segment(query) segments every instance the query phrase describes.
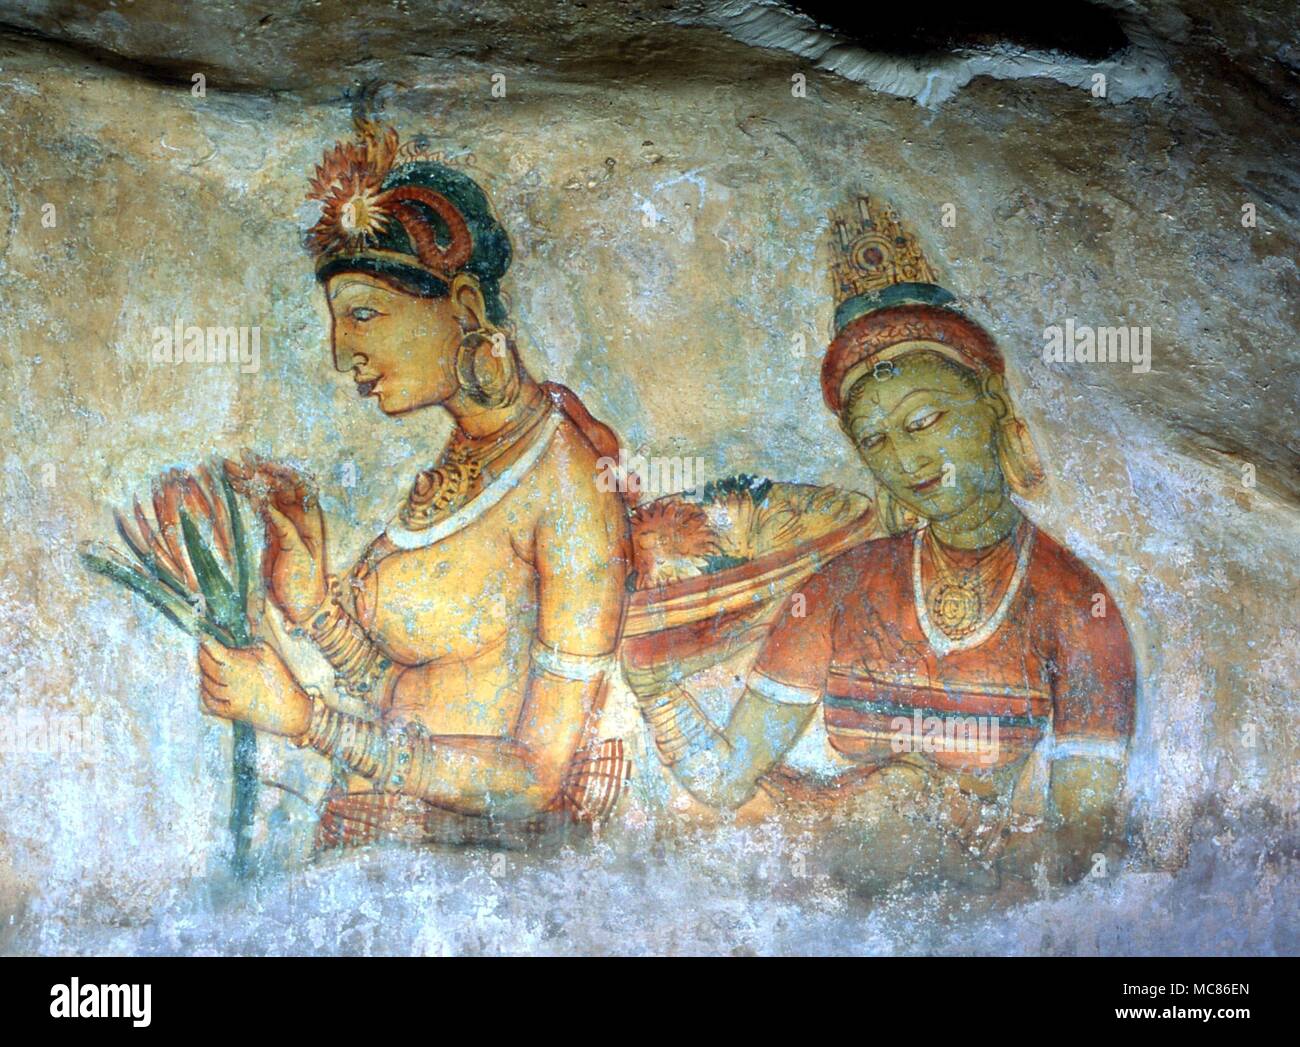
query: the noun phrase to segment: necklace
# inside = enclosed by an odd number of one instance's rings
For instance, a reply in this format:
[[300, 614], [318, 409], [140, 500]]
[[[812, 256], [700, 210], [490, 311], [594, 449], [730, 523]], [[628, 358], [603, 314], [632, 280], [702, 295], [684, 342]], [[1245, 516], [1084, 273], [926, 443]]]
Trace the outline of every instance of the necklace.
[[1006, 568], [1014, 557], [1016, 531], [1011, 535], [1012, 541], [1000, 540], [975, 562], [967, 565], [960, 564], [947, 552], [929, 528], [925, 528], [925, 541], [937, 579], [927, 595], [927, 603], [933, 620], [951, 639], [961, 639], [979, 627], [998, 579], [1005, 576]]
[[[1034, 529], [1023, 519], [1008, 540], [1004, 539], [972, 565], [964, 567], [954, 562], [926, 527], [919, 529], [913, 539], [913, 592], [918, 620], [931, 646], [942, 656], [952, 651], [973, 648], [987, 641], [1001, 625], [1023, 581], [1033, 543]], [[992, 614], [986, 618], [985, 613], [998, 577], [1004, 574], [1014, 555], [1015, 565], [1010, 581]], [[928, 593], [922, 592], [922, 546], [929, 548], [936, 578]]]
[[459, 427], [436, 465], [418, 474], [399, 513], [400, 524], [409, 531], [426, 530], [436, 517], [453, 510], [469, 500], [470, 493], [488, 465], [515, 447], [528, 436], [548, 413], [548, 401], [543, 397], [511, 424], [483, 437], [469, 437]]

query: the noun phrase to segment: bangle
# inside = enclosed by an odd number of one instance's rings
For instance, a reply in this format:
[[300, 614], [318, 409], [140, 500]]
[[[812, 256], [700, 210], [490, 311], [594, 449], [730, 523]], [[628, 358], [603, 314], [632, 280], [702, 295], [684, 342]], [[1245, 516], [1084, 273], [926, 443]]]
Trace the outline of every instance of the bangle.
[[625, 680], [639, 702], [643, 704], [652, 701], [669, 693], [678, 682], [678, 675], [671, 666], [654, 665], [649, 667], [634, 667], [624, 657], [622, 665]]
[[301, 748], [310, 748], [324, 756], [337, 759], [362, 776], [374, 781], [380, 791], [391, 794], [402, 793], [419, 797], [423, 795], [433, 771], [433, 749], [428, 731], [413, 721], [400, 728], [367, 721], [329, 707], [318, 694], [313, 697], [312, 717], [307, 732], [294, 742]]
[[670, 768], [679, 761], [711, 747], [717, 730], [700, 709], [690, 694], [678, 684], [668, 691], [655, 697], [639, 699], [640, 710], [652, 733], [661, 762]]
[[382, 726], [338, 711], [318, 698], [313, 702], [313, 714], [308, 730], [301, 740], [300, 747], [312, 749], [324, 756], [338, 758], [364, 777], [376, 777], [384, 761]]
[[369, 700], [391, 664], [360, 624], [348, 614], [338, 600], [338, 578], [331, 578], [327, 599], [309, 621], [310, 636], [335, 671], [338, 687], [355, 697]]
[[419, 796], [423, 794], [430, 769], [432, 753], [428, 732], [420, 725], [412, 721], [387, 734], [383, 761], [378, 780], [382, 790], [389, 793], [403, 793]]
[[325, 594], [319, 605], [310, 613], [302, 618], [300, 623], [296, 623], [294, 630], [298, 635], [307, 635], [309, 630], [303, 626], [313, 623], [321, 613], [327, 610], [329, 604], [334, 600], [338, 590], [338, 578], [334, 575], [326, 575], [324, 587]]
[[304, 686], [303, 690], [307, 693], [311, 703], [311, 713], [307, 730], [292, 740], [297, 748], [317, 748], [316, 742], [322, 737], [328, 715], [331, 711], [324, 701], [323, 697], [317, 689]]

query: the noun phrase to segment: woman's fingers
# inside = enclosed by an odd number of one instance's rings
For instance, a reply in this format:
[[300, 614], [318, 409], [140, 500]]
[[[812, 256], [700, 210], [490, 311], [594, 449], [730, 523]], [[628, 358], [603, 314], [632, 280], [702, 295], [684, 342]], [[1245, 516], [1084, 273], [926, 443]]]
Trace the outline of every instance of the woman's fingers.
[[241, 462], [225, 459], [224, 466], [227, 475], [240, 493], [252, 498], [261, 506], [275, 502], [281, 511], [314, 507], [316, 497], [313, 485], [300, 473], [291, 467], [266, 460], [245, 451]]
[[202, 642], [199, 646], [199, 661], [200, 669], [209, 675], [219, 677], [223, 676], [222, 670], [227, 666], [228, 662], [221, 654], [217, 645], [209, 642]]
[[258, 464], [257, 474], [264, 482], [275, 500], [284, 504], [296, 505], [304, 503], [312, 494], [311, 485], [303, 475], [291, 467], [276, 463], [263, 461]]
[[227, 696], [228, 688], [224, 663], [218, 661], [215, 652], [206, 644], [201, 644], [199, 652], [200, 686], [200, 696], [202, 704], [211, 711], [218, 711], [229, 706], [230, 700]]
[[296, 470], [289, 466], [263, 458], [254, 458], [254, 464], [257, 472], [261, 473], [268, 479], [292, 484], [300, 479], [301, 475]]
[[209, 712], [219, 715], [228, 716], [232, 708], [231, 700], [215, 694], [204, 684], [200, 689], [200, 698], [202, 706]]
[[228, 686], [223, 676], [208, 669], [200, 664], [201, 687], [211, 688], [215, 691], [224, 692]]
[[233, 699], [220, 694], [208, 683], [205, 682], [200, 685], [200, 694], [205, 704], [214, 704], [222, 706], [227, 706], [231, 705]]
[[270, 536], [273, 540], [282, 545], [297, 538], [298, 531], [292, 520], [268, 501], [264, 507], [264, 520]]
[[244, 663], [235, 653], [214, 643], [206, 642], [200, 645], [199, 654], [200, 686], [219, 699], [226, 699], [231, 693], [232, 675], [242, 668]]

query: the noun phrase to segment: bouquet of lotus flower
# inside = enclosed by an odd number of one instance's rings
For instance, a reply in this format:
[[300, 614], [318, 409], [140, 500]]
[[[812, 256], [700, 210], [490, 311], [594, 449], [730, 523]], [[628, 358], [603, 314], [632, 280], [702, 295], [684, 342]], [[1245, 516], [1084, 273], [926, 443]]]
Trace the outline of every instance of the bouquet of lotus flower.
[[[251, 552], [234, 487], [223, 465], [186, 472], [172, 469], [154, 481], [152, 492], [153, 520], [135, 499], [131, 521], [115, 510], [116, 528], [130, 555], [102, 543], [82, 549], [83, 564], [136, 593], [176, 625], [195, 638], [212, 638], [231, 648], [253, 645], [255, 632], [250, 603]], [[234, 723], [232, 804], [230, 826], [234, 842], [234, 864], [237, 875], [247, 873], [257, 786], [255, 732], [247, 723]]]

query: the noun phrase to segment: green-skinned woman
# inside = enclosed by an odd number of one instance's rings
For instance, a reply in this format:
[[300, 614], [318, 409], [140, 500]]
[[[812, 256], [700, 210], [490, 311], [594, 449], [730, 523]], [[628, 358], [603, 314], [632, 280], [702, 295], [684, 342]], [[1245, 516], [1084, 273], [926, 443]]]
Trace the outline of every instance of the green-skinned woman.
[[[862, 197], [851, 214], [836, 218], [833, 278], [840, 305], [822, 371], [823, 397], [872, 475], [887, 537], [861, 544], [815, 573], [781, 611], [725, 728], [710, 724], [688, 692], [671, 681], [633, 680], [664, 762], [693, 797], [718, 808], [775, 806], [781, 816], [828, 844], [832, 863], [879, 889], [908, 879], [989, 884], [1005, 873], [1069, 880], [1095, 868], [1119, 836], [1118, 802], [1135, 704], [1134, 656], [1120, 612], [1096, 575], [1025, 517], [1012, 495], [1031, 495], [1043, 479], [1037, 457], [1006, 389], [1003, 357], [986, 331], [950, 306], [953, 300], [888, 210]], [[820, 710], [840, 771], [816, 779], [788, 772], [781, 762]]]

